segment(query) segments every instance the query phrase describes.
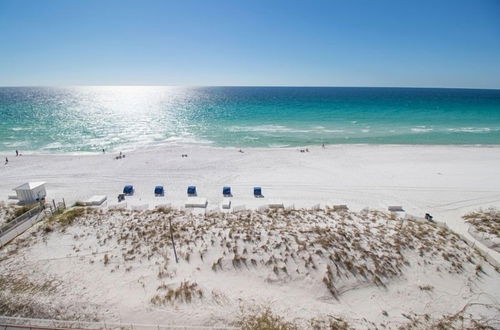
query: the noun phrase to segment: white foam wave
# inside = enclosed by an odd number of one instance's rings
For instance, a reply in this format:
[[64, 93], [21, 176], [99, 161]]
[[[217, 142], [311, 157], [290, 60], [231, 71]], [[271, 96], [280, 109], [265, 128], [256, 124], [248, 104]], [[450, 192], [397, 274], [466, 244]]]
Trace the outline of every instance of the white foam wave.
[[13, 142], [3, 142], [2, 145], [3, 145], [8, 149], [23, 147], [25, 147], [29, 145], [30, 144], [26, 141], [17, 141]]
[[411, 131], [417, 133], [422, 133], [434, 131], [433, 130], [432, 128], [429, 128], [425, 126], [419, 126], [411, 128]]
[[[64, 147], [64, 145], [62, 143], [58, 142], [54, 142], [46, 145], [42, 148], [43, 150], [60, 149]], [[70, 145], [66, 145], [70, 147], [72, 146]]]
[[484, 133], [489, 132], [493, 129], [486, 127], [463, 127], [459, 128], [448, 128], [448, 131], [454, 132], [458, 132], [477, 133]]
[[177, 144], [211, 144], [214, 142], [209, 140], [191, 137], [192, 136], [173, 136], [163, 140], [162, 142], [166, 143]]
[[232, 132], [256, 132], [283, 133], [285, 132], [290, 133], [307, 133], [312, 131], [310, 130], [299, 129], [291, 128], [286, 126], [278, 125], [258, 125], [256, 126], [231, 126], [226, 129]]
[[273, 143], [275, 144], [269, 144], [269, 147], [272, 148], [284, 148], [290, 146], [287, 144], [279, 144]]

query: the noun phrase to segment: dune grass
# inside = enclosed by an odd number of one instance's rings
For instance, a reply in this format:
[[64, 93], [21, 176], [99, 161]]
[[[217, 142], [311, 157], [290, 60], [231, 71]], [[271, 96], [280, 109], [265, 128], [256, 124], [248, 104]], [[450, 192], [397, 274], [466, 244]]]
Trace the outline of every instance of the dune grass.
[[469, 213], [463, 216], [464, 220], [468, 223], [472, 225], [478, 232], [490, 234], [500, 239], [500, 211], [495, 208], [490, 208], [488, 209], [481, 209], [477, 211]]

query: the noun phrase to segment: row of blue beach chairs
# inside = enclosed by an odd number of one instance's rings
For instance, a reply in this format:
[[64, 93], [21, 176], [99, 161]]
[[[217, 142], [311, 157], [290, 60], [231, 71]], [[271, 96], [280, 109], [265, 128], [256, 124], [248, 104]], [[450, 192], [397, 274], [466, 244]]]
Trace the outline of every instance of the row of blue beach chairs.
[[[135, 190], [133, 185], [125, 185], [123, 190], [123, 194], [130, 196], [134, 194]], [[165, 192], [164, 187], [159, 185], [154, 188], [154, 192], [155, 196], [164, 196]], [[187, 196], [197, 196], [196, 186], [187, 186]], [[222, 193], [224, 197], [232, 197], [231, 187], [227, 186], [223, 186]], [[262, 191], [262, 187], [254, 187], [253, 192], [255, 197], [263, 197]]]

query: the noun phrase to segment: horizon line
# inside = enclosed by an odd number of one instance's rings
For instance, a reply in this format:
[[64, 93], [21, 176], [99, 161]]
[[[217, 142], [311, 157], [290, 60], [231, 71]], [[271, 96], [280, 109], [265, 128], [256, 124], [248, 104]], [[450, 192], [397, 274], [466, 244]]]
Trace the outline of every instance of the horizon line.
[[69, 84], [67, 85], [0, 85], [0, 88], [57, 88], [80, 87], [167, 87], [190, 88], [217, 88], [221, 87], [232, 88], [390, 88], [413, 89], [452, 89], [475, 90], [500, 90], [500, 87], [496, 88], [468, 87], [450, 87], [428, 86], [384, 86], [348, 85], [178, 85], [144, 84], [140, 85], [132, 84], [98, 84], [94, 85], [88, 84]]

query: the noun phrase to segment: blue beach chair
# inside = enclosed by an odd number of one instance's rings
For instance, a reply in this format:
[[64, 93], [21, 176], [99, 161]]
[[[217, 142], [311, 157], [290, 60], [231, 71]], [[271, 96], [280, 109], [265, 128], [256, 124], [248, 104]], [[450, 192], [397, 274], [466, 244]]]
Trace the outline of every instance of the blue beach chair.
[[159, 185], [155, 187], [154, 192], [155, 196], [164, 196], [164, 187], [160, 185]]
[[223, 189], [223, 196], [226, 197], [230, 197], [232, 196], [231, 191], [231, 187], [227, 186], [224, 186]]
[[262, 192], [262, 188], [260, 187], [254, 187], [254, 196], [257, 197], [263, 197]]
[[133, 195], [134, 193], [134, 187], [131, 185], [125, 185], [123, 191], [124, 194], [127, 195]]
[[196, 196], [197, 194], [196, 190], [196, 186], [188, 186], [187, 191], [188, 196]]

